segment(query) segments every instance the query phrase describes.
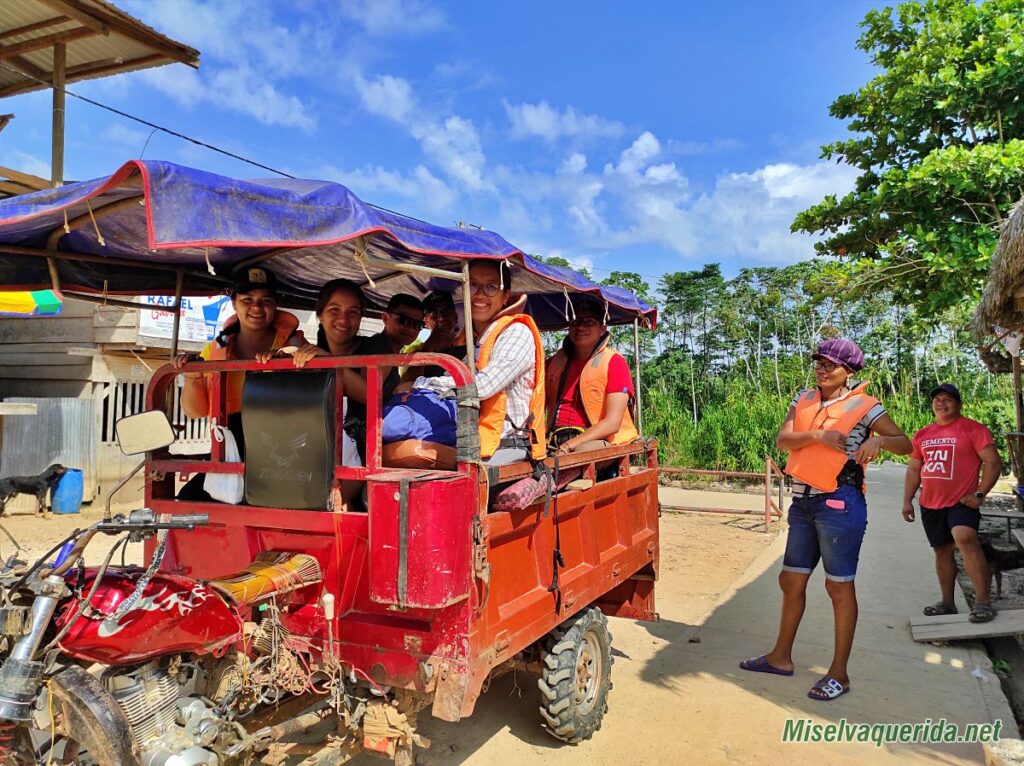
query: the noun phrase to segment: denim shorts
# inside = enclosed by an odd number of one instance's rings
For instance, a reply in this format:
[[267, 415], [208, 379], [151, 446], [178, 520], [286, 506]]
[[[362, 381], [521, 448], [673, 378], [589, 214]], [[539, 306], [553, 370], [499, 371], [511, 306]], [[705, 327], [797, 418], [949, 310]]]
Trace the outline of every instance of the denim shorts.
[[783, 565], [784, 571], [810, 574], [821, 558], [827, 579], [839, 582], [854, 581], [860, 550], [867, 524], [865, 498], [860, 489], [854, 486], [841, 486], [831, 493], [795, 497], [788, 513], [789, 530]]

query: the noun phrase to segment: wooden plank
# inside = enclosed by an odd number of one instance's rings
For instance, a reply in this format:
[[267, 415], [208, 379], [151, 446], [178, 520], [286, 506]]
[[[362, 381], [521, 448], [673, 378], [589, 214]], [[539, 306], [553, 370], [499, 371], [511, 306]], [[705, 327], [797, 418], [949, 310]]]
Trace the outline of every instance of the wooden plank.
[[86, 358], [71, 356], [63, 352], [8, 354], [0, 352], [0, 368], [5, 367], [65, 366], [87, 366], [92, 364], [92, 360]]
[[1024, 635], [1024, 610], [1006, 610], [1000, 612], [994, 620], [986, 623], [970, 623], [968, 614], [947, 615], [932, 617], [919, 616], [911, 619], [911, 629], [913, 640], [919, 642], [966, 640], [1003, 636]]
[[981, 509], [981, 516], [986, 517], [1004, 519], [1019, 519], [1024, 520], [1024, 513], [1017, 511], [985, 510]]
[[8, 322], [0, 323], [0, 343], [62, 342], [81, 345], [94, 342], [95, 332], [91, 317], [67, 319], [59, 317], [48, 318], [37, 317], [30, 321]]
[[26, 53], [49, 48], [59, 43], [66, 43], [85, 38], [96, 36], [98, 32], [83, 26], [55, 33], [0, 47], [0, 60], [6, 59]]
[[0, 416], [27, 415], [36, 415], [38, 411], [38, 405], [33, 403], [16, 403], [0, 402]]
[[4, 177], [10, 180], [31, 188], [35, 190], [40, 190], [49, 188], [49, 183], [43, 178], [19, 171], [0, 165], [0, 176]]
[[62, 15], [56, 17], [35, 22], [19, 27], [0, 31], [0, 40], [19, 36], [61, 24], [70, 21], [68, 17]]
[[73, 19], [83, 25], [103, 35], [109, 35], [109, 27], [99, 19], [89, 13], [85, 10], [62, 0], [41, 0], [42, 3], [48, 6], [55, 11]]
[[1024, 548], [1024, 529], [1016, 529], [1012, 531], [1012, 537], [1019, 547]]
[[8, 181], [0, 181], [0, 192], [12, 195], [20, 195], [29, 193], [36, 190]]

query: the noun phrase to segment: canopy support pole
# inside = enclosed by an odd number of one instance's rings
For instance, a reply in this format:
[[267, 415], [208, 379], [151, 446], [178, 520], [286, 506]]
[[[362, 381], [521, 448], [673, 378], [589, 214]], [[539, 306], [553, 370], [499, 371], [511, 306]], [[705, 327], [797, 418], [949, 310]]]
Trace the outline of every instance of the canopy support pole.
[[[140, 196], [119, 200], [94, 210], [87, 212], [69, 220], [67, 224], [68, 230], [74, 230], [94, 221], [99, 220], [117, 211], [136, 205], [144, 206], [144, 199], [141, 195]], [[50, 233], [47, 239], [46, 248], [50, 250], [57, 250], [59, 241], [68, 232], [62, 225]], [[110, 262], [105, 257], [101, 262]]]
[[462, 266], [463, 319], [466, 350], [466, 365], [469, 371], [470, 381], [475, 382], [475, 350], [472, 321], [471, 296], [469, 274], [469, 261], [464, 259]]
[[47, 257], [47, 265], [52, 288], [56, 293], [61, 294], [61, 286], [59, 274], [57, 269], [56, 260], [54, 257]]
[[[204, 271], [183, 270], [172, 265], [151, 263], [146, 261], [78, 253], [73, 251], [57, 250], [53, 248], [42, 249], [0, 243], [0, 252], [26, 256], [46, 258], [50, 262], [65, 260], [120, 266], [145, 270], [177, 273], [181, 271], [187, 274], [217, 283], [229, 284], [229, 280], [223, 277], [211, 275]], [[51, 282], [54, 276], [55, 265], [50, 271]]]
[[184, 284], [184, 275], [180, 270], [176, 274], [174, 309], [170, 355], [171, 361], [178, 353], [179, 336], [180, 328], [183, 286]]
[[639, 334], [639, 318], [634, 318], [633, 329], [635, 392], [636, 412], [636, 426], [639, 433], [643, 433], [642, 422], [641, 376], [641, 364]]

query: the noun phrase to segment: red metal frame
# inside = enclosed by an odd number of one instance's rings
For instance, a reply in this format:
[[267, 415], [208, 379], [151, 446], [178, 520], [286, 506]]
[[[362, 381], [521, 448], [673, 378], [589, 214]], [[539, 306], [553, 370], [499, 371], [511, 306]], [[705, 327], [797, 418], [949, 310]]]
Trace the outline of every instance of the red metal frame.
[[[520, 511], [488, 513], [488, 470], [474, 462], [462, 462], [453, 471], [415, 471], [380, 467], [380, 368], [411, 364], [442, 366], [460, 387], [470, 379], [467, 368], [449, 355], [417, 354], [312, 359], [305, 369], [367, 368], [368, 396], [366, 468], [335, 467], [335, 479], [368, 481], [370, 502], [369, 512], [350, 511], [339, 503], [333, 511], [299, 511], [174, 500], [173, 473], [240, 473], [244, 465], [225, 462], [216, 451], [210, 461], [150, 455], [147, 467], [146, 502], [155, 512], [208, 512], [211, 525], [188, 532], [171, 532], [162, 569], [206, 580], [244, 569], [261, 550], [288, 550], [316, 555], [324, 574], [323, 586], [291, 594], [281, 617], [300, 651], [328, 652], [327, 625], [318, 602], [323, 589], [335, 595], [334, 653], [372, 683], [432, 693], [434, 716], [453, 721], [470, 714], [490, 672], [586, 606], [595, 604], [608, 614], [654, 620], [654, 586], [658, 565], [657, 444], [653, 441], [561, 458], [560, 467], [580, 466], [594, 479], [596, 463], [619, 462], [620, 477], [595, 483], [590, 489], [556, 494], [548, 511], [541, 502]], [[276, 360], [264, 365], [243, 361], [188, 364], [184, 371], [213, 373], [210, 390], [221, 416], [224, 408], [222, 376], [229, 371], [294, 370], [290, 360]], [[395, 558], [391, 540], [395, 534], [409, 561], [421, 562], [408, 571], [408, 601], [389, 603]], [[147, 408], [159, 409], [177, 372], [167, 365], [156, 372], [147, 393]], [[556, 515], [566, 567], [560, 570], [561, 605], [548, 587], [552, 581]], [[500, 484], [530, 473], [526, 463], [502, 467], [496, 474]], [[402, 491], [408, 493], [406, 511], [400, 511]], [[399, 529], [400, 513], [406, 513], [407, 527]], [[437, 598], [432, 608], [415, 605]], [[335, 409], [340, 433], [340, 399]]]

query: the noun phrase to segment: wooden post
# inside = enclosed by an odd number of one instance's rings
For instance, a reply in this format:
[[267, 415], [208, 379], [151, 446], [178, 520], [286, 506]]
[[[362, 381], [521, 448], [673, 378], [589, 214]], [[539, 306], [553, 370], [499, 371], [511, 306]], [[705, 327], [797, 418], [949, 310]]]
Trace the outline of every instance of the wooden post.
[[53, 52], [52, 128], [51, 183], [54, 187], [63, 185], [64, 167], [65, 109], [66, 61], [66, 46], [64, 42], [54, 44]]
[[641, 373], [641, 365], [639, 335], [639, 319], [635, 317], [633, 330], [634, 356], [634, 363], [636, 418], [636, 426], [638, 433], [642, 434], [643, 430], [642, 425]]
[[1018, 355], [1012, 355], [1012, 372], [1014, 395], [1014, 403], [1016, 419], [1016, 431], [1019, 433], [1024, 432], [1024, 402], [1022, 402], [1022, 371], [1020, 359]]
[[772, 478], [770, 458], [767, 458], [765, 464], [764, 478], [765, 482], [764, 517], [765, 528], [764, 533], [768, 534], [770, 530], [770, 524], [772, 516], [771, 498], [772, 492]]

